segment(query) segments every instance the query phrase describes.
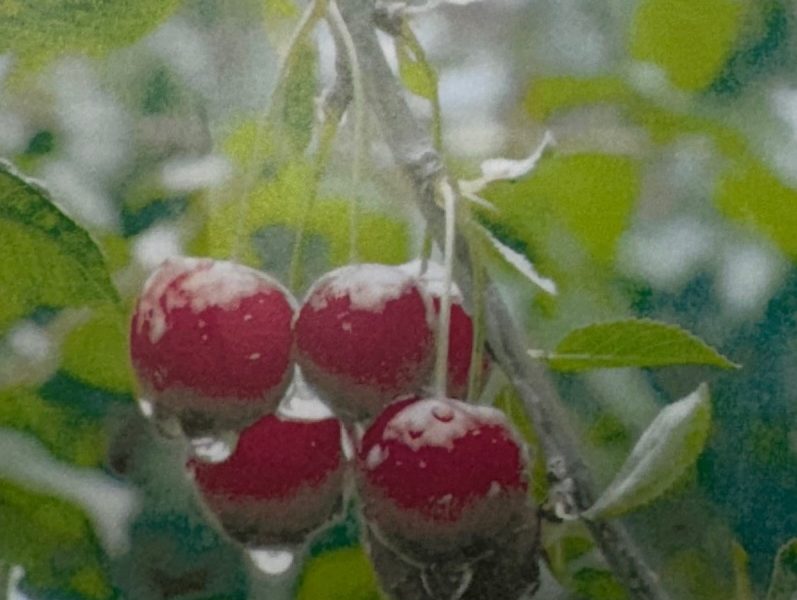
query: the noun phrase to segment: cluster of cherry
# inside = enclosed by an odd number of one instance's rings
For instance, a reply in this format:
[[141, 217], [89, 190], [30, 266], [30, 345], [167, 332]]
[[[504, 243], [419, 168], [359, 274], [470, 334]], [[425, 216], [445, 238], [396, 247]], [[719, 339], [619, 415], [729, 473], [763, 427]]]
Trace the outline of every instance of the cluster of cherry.
[[[460, 401], [468, 388], [473, 325], [456, 292], [452, 298], [449, 338], [447, 398], [424, 393], [434, 363], [434, 329], [443, 288], [435, 274], [416, 263], [399, 267], [371, 264], [352, 265], [329, 272], [313, 284], [301, 306], [274, 278], [235, 263], [195, 258], [171, 258], [161, 265], [148, 280], [136, 306], [131, 328], [131, 357], [149, 413], [158, 421], [175, 420], [186, 437], [216, 439], [231, 431], [238, 434], [237, 442], [221, 460], [193, 455], [186, 466], [206, 507], [228, 535], [249, 548], [295, 545], [336, 516], [348, 495], [356, 492], [362, 510], [366, 546], [385, 592], [398, 599], [473, 598], [516, 599], [531, 589], [536, 581], [537, 522], [527, 496], [527, 452], [501, 411]], [[306, 407], [323, 408], [311, 416]]]

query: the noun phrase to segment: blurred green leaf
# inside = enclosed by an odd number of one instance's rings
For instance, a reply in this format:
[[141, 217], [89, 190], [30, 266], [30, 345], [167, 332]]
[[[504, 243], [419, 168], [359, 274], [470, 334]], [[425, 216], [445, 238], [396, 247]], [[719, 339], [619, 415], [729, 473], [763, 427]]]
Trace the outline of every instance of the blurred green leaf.
[[627, 157], [596, 154], [576, 154], [558, 156], [542, 159], [530, 176], [518, 181], [501, 181], [492, 183], [482, 192], [482, 196], [499, 208], [498, 216], [488, 215], [487, 219], [506, 226], [528, 240], [540, 240], [556, 224], [566, 229], [582, 244], [584, 249], [600, 264], [609, 264], [613, 260], [618, 239], [628, 225], [639, 187], [639, 165]]
[[397, 38], [396, 49], [399, 67], [399, 74], [402, 82], [409, 91], [428, 100], [434, 100], [437, 95], [437, 75], [428, 63], [416, 56], [403, 38]]
[[759, 161], [747, 155], [738, 156], [721, 181], [716, 191], [715, 202], [720, 211], [730, 218], [749, 226], [766, 236], [793, 259], [797, 258], [797, 237], [794, 233], [797, 229], [797, 190], [786, 185], [771, 171]]
[[592, 520], [622, 515], [650, 502], [670, 488], [694, 462], [702, 451], [708, 436], [711, 420], [711, 409], [708, 387], [702, 383], [695, 392], [663, 409], [643, 433], [614, 479], [590, 508], [584, 512], [584, 517]]
[[708, 86], [720, 71], [744, 25], [746, 4], [745, 0], [704, 0], [697, 2], [690, 0], [641, 0], [632, 25], [630, 40], [630, 53], [635, 60], [654, 62], [663, 69], [675, 85], [686, 90], [699, 90]]
[[300, 577], [296, 600], [383, 600], [384, 596], [380, 592], [372, 566], [367, 556], [361, 547], [334, 550], [312, 558], [306, 565]]
[[286, 130], [284, 134], [286, 139], [291, 145], [296, 153], [302, 152], [308, 145], [312, 136], [315, 115], [317, 56], [316, 44], [309, 42], [305, 42], [299, 48], [294, 61], [291, 65], [285, 84], [284, 98], [280, 100], [283, 106], [282, 123]]
[[793, 600], [796, 593], [797, 595], [797, 538], [794, 538], [781, 547], [778, 552], [775, 561], [769, 589], [765, 600]]
[[657, 367], [682, 364], [699, 364], [716, 366], [722, 368], [733, 368], [737, 366], [696, 336], [676, 325], [645, 319], [630, 319], [626, 320], [593, 324], [570, 332], [557, 346], [553, 352], [544, 356], [554, 370], [572, 372], [598, 368], [639, 367]]
[[524, 107], [528, 113], [537, 120], [544, 121], [551, 117], [557, 111], [570, 109], [585, 105], [598, 104], [627, 104], [634, 100], [635, 94], [620, 77], [609, 76], [590, 78], [579, 78], [567, 76], [534, 79], [524, 100]]
[[105, 572], [104, 557], [88, 521], [81, 511], [68, 502], [32, 492], [4, 480], [0, 480], [0, 561], [7, 564], [20, 565], [25, 569], [25, 582], [34, 588], [59, 597], [76, 597], [88, 600], [104, 600], [115, 595]]
[[107, 271], [102, 254], [88, 233], [62, 212], [42, 189], [23, 179], [6, 163], [0, 162], [0, 239], [4, 240], [0, 247], [0, 286], [4, 296], [0, 306], [0, 333], [15, 319], [24, 315], [37, 306], [61, 307], [103, 302], [116, 302], [118, 298]]
[[582, 598], [593, 600], [627, 600], [629, 597], [628, 593], [611, 572], [592, 568], [582, 568], [573, 575], [571, 585], [573, 590]]
[[127, 324], [124, 314], [115, 306], [97, 308], [89, 321], [73, 329], [67, 337], [62, 347], [62, 369], [81, 380], [91, 385], [117, 393], [127, 393], [132, 389], [132, 375], [128, 353], [127, 332]]
[[0, 53], [11, 51], [16, 54], [25, 69], [41, 66], [49, 59], [61, 54], [76, 52], [99, 55], [111, 49], [130, 44], [161, 23], [181, 4], [180, 0], [139, 0], [132, 2], [121, 0], [87, 0], [82, 2], [57, 0], [6, 0], [0, 4]]
[[21, 389], [10, 389], [0, 392], [0, 427], [9, 427], [31, 435], [40, 441], [57, 458], [81, 466], [92, 467], [100, 465], [104, 459], [106, 438], [100, 422], [89, 418], [82, 412], [66, 406], [59, 406], [45, 400], [31, 390]]

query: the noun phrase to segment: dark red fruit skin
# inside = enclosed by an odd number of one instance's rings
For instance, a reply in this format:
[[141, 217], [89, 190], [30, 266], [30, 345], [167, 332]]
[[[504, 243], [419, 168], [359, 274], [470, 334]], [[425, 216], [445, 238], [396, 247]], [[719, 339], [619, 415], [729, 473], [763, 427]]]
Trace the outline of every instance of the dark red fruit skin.
[[[175, 258], [167, 261], [152, 275], [137, 303], [130, 330], [130, 356], [144, 395], [155, 403], [157, 414], [176, 415], [183, 421], [206, 423], [209, 429], [241, 428], [263, 414], [275, 410], [289, 383], [292, 375], [291, 328], [295, 302], [288, 292], [268, 276], [243, 266], [209, 259], [191, 259]], [[225, 273], [249, 282], [249, 287], [230, 303], [203, 302], [197, 311], [191, 304], [191, 284], [201, 278], [210, 281], [202, 293], [224, 294]]]
[[241, 433], [236, 449], [226, 461], [219, 463], [206, 463], [196, 459], [189, 460], [188, 465], [205, 505], [232, 538], [246, 545], [264, 546], [302, 542], [308, 534], [334, 517], [341, 507], [346, 463], [341, 447], [341, 422], [333, 418], [314, 421], [289, 420], [270, 415], [262, 418]]
[[354, 306], [349, 295], [334, 296], [329, 293], [330, 286], [343, 270], [363, 267], [394, 271], [404, 277], [409, 277], [392, 267], [381, 265], [357, 265], [328, 273], [312, 287], [294, 322], [294, 351], [296, 359], [308, 381], [343, 419], [358, 421], [372, 417], [397, 396], [418, 391], [427, 381], [433, 361], [433, 333], [430, 323], [430, 303], [411, 278], [405, 291], [396, 298], [385, 301], [381, 310], [375, 312]]
[[[362, 438], [357, 454], [357, 479], [366, 520], [383, 538], [403, 552], [420, 560], [437, 560], [440, 556], [468, 557], [499, 531], [514, 524], [528, 506], [526, 472], [527, 458], [523, 447], [500, 412], [490, 409], [472, 407], [456, 400], [424, 400], [406, 399], [387, 408], [373, 423]], [[397, 417], [402, 417], [408, 409], [419, 410], [438, 405], [432, 403], [442, 403], [471, 415], [478, 424], [453, 440], [450, 445], [428, 445], [413, 447], [401, 439], [391, 439], [388, 430]], [[423, 433], [409, 430], [409, 438], [422, 439]], [[438, 419], [437, 426], [445, 426], [446, 419]]]

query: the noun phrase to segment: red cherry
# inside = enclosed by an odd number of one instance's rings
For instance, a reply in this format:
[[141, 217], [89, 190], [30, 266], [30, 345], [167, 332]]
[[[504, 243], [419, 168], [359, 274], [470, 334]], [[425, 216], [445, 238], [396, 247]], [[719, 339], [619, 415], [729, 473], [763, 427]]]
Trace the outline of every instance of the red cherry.
[[223, 463], [207, 463], [192, 459], [188, 464], [206, 506], [218, 519], [225, 530], [236, 540], [247, 545], [264, 546], [300, 543], [306, 535], [332, 518], [341, 507], [345, 464], [341, 446], [341, 423], [336, 419], [330, 418], [314, 421], [291, 420], [271, 415], [262, 418], [241, 433], [235, 452]]
[[131, 359], [145, 396], [155, 404], [156, 413], [176, 415], [186, 424], [191, 422], [204, 431], [245, 426], [261, 415], [274, 410], [282, 397], [291, 377], [291, 324], [295, 303], [289, 292], [273, 279], [258, 271], [234, 263], [204, 259], [176, 257], [165, 261], [149, 278], [137, 303], [131, 326], [130, 343]]
[[344, 267], [328, 273], [314, 284], [298, 314], [294, 326], [296, 358], [307, 379], [335, 409], [336, 413], [350, 419], [359, 420], [375, 415], [391, 400], [401, 394], [417, 391], [426, 381], [433, 361], [433, 334], [429, 319], [429, 304], [413, 278], [395, 267], [375, 264], [362, 264]]
[[480, 547], [494, 535], [522, 517], [526, 510], [527, 484], [525, 476], [527, 461], [524, 449], [501, 412], [490, 407], [476, 407], [453, 399], [425, 399], [416, 401], [404, 400], [388, 407], [374, 422], [364, 435], [358, 452], [358, 480], [366, 518], [387, 541], [408, 553], [423, 559], [437, 558], [448, 553], [467, 555], [471, 548]]
[[[462, 293], [456, 285], [452, 283], [451, 294], [451, 307], [449, 331], [449, 342], [447, 368], [447, 393], [450, 398], [465, 399], [468, 393], [469, 375], [473, 344], [473, 320], [464, 307]], [[421, 261], [417, 260], [399, 266], [402, 270], [418, 278], [419, 284], [428, 296], [432, 299], [435, 315], [439, 315], [441, 299], [444, 293], [444, 272], [442, 266], [434, 262], [428, 262], [425, 270], [421, 272], [422, 266]], [[489, 364], [486, 353], [483, 356], [483, 369], [487, 371]]]

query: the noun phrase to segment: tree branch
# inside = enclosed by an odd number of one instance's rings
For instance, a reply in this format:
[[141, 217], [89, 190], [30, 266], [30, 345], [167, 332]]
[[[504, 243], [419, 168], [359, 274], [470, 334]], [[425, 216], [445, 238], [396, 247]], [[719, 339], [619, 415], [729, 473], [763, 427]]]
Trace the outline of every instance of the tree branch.
[[[404, 98], [404, 92], [389, 67], [376, 37], [373, 0], [340, 0], [340, 8], [355, 44], [360, 59], [366, 96], [381, 125], [384, 136], [397, 162], [410, 179], [415, 190], [417, 204], [435, 238], [441, 243], [444, 231], [442, 212], [436, 203], [436, 190], [440, 184], [449, 180], [444, 164], [429, 135], [415, 118]], [[591, 476], [579, 453], [577, 444], [555, 389], [544, 367], [528, 357], [526, 351], [529, 346], [517, 326], [493, 283], [488, 283], [485, 296], [487, 339], [499, 363], [515, 387], [538, 433], [554, 484], [568, 485], [577, 512], [589, 508], [595, 497]], [[656, 575], [648, 566], [620, 520], [586, 523], [616, 576], [637, 600], [669, 600]], [[472, 298], [471, 261], [468, 246], [460, 236], [457, 242], [457, 281], [467, 296]]]

